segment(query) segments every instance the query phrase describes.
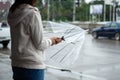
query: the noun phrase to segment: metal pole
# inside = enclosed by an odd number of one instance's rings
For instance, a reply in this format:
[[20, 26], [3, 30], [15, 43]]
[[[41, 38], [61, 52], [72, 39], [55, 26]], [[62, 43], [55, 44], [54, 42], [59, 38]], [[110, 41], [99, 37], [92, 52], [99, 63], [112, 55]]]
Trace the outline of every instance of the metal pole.
[[113, 2], [113, 21], [115, 21], [115, 4]]
[[100, 22], [101, 21], [100, 17], [101, 17], [100, 13], [98, 16], [98, 21]]
[[51, 20], [50, 19], [50, 1], [48, 0], [47, 8], [48, 6], [47, 11], [47, 21]]
[[105, 0], [104, 3], [104, 21], [106, 21], [106, 9]]
[[52, 8], [52, 11], [51, 9], [52, 13], [52, 21], [55, 21], [55, 11], [54, 6], [55, 8], [54, 3], [54, 2], [55, 1], [51, 0], [52, 6], [51, 4]]
[[76, 13], [76, 7], [75, 0], [73, 0], [73, 21], [75, 21]]
[[118, 5], [118, 2], [115, 0], [111, 1], [113, 2], [113, 21], [115, 21], [116, 15], [115, 17], [116, 13], [116, 5]]
[[110, 3], [110, 13], [109, 18], [110, 16], [110, 22], [111, 20], [111, 15], [112, 17], [111, 13], [112, 9], [112, 5]]

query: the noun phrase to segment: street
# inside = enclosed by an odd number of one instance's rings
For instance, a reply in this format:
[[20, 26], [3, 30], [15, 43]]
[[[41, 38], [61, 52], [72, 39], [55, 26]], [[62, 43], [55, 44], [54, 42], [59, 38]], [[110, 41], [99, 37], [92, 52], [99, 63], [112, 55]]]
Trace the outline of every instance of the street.
[[[89, 34], [87, 34], [86, 37], [84, 44], [81, 50], [79, 59], [77, 61], [71, 69], [72, 70], [76, 72], [80, 72], [81, 76], [77, 75], [73, 73], [67, 72], [62, 72], [58, 70], [51, 69], [47, 69], [46, 72], [45, 80], [79, 80], [77, 79], [82, 80], [120, 80], [120, 49], [120, 41], [115, 41], [114, 39], [100, 38], [96, 40], [92, 38], [93, 37]], [[7, 49], [2, 49], [2, 45], [0, 44], [0, 76], [0, 80], [12, 80], [12, 73], [11, 69], [9, 56], [10, 54], [10, 48], [11, 44], [9, 44]]]

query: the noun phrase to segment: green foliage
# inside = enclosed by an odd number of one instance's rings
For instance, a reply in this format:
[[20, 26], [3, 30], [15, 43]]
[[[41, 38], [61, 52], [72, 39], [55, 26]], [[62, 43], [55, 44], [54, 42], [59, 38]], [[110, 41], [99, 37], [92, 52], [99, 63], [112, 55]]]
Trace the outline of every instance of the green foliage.
[[61, 2], [58, 0], [53, 0], [55, 1], [51, 0], [51, 5], [50, 9], [52, 10], [51, 13], [51, 20], [55, 20], [59, 21], [63, 20], [61, 21], [72, 20], [72, 8], [73, 10], [72, 4], [72, 0], [61, 1]]
[[42, 1], [41, 3], [42, 0], [38, 0], [36, 7], [38, 7], [38, 9], [39, 9], [42, 16], [42, 19], [45, 20], [47, 19], [47, 7], [42, 5]]
[[[50, 20], [54, 20], [58, 21], [62, 20], [63, 21], [71, 21], [72, 20], [72, 16], [73, 12], [72, 14], [73, 8], [73, 0], [65, 0], [60, 2], [59, 0], [50, 0]], [[36, 5], [39, 9], [41, 13], [42, 17], [43, 20], [47, 20], [47, 6], [46, 4], [43, 8], [41, 1], [38, 1], [37, 5]]]
[[79, 21], [88, 21], [89, 17], [89, 5], [85, 3], [82, 4], [82, 5], [76, 8], [76, 20]]
[[[61, 21], [72, 21], [73, 15], [73, 0], [48, 0], [51, 1], [50, 2], [50, 20]], [[90, 9], [89, 9], [91, 4], [104, 4], [104, 0], [97, 0], [89, 4], [87, 4], [83, 1], [85, 0], [82, 0], [82, 2], [78, 7], [76, 4], [76, 16], [75, 16], [77, 21], [87, 21], [91, 20], [89, 19], [91, 16], [89, 13]], [[42, 0], [39, 0], [36, 6], [39, 8], [41, 13], [42, 17], [43, 20], [47, 20], [47, 7], [48, 9], [47, 5], [47, 2], [46, 2], [46, 4], [43, 8], [41, 1]], [[106, 13], [106, 20], [109, 20], [109, 6], [107, 6], [106, 9], [107, 10]], [[100, 21], [103, 21], [103, 14], [101, 15], [94, 15], [97, 17], [95, 18], [100, 17]], [[104, 14], [104, 9], [103, 12]], [[46, 1], [49, 1], [47, 0]]]

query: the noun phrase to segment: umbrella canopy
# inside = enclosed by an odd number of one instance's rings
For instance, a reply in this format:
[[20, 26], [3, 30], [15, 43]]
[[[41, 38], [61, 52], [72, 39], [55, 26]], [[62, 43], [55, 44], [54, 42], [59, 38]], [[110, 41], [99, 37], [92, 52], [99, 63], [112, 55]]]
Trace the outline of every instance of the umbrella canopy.
[[85, 35], [86, 31], [77, 26], [66, 23], [60, 22], [62, 23], [58, 23], [49, 21], [46, 23], [45, 30], [47, 33], [47, 34], [61, 37], [63, 40], [62, 42], [56, 45], [52, 46], [45, 51], [46, 55], [46, 60], [47, 64], [60, 67], [64, 68], [68, 68], [73, 67], [70, 65], [75, 64], [75, 62], [80, 55], [80, 51], [83, 43], [84, 43]]

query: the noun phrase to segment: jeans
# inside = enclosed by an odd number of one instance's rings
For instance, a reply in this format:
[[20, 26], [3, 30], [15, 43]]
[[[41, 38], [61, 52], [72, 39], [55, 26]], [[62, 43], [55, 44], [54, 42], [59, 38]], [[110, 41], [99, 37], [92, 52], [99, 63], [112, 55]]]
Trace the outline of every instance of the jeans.
[[13, 73], [13, 79], [16, 80], [44, 80], [44, 69], [29, 69], [16, 67], [12, 67]]

